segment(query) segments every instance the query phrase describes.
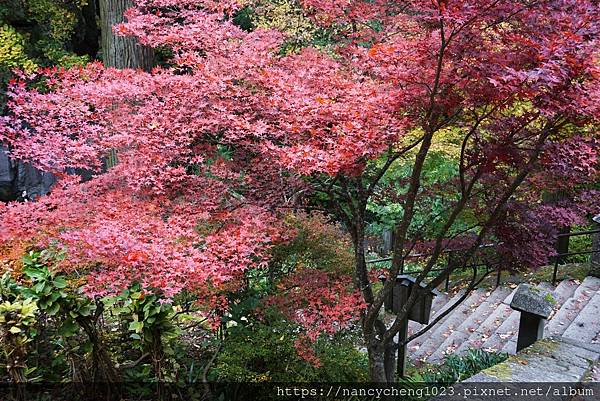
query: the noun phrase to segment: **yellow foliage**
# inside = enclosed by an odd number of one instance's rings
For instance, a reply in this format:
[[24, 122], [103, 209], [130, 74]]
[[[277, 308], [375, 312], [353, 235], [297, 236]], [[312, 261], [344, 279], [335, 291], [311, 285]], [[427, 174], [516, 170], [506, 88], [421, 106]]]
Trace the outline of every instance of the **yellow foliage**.
[[50, 37], [55, 40], [62, 41], [68, 40], [77, 23], [77, 17], [73, 9], [85, 5], [88, 0], [73, 0], [70, 2], [58, 2], [54, 0], [26, 0], [25, 4], [27, 11], [32, 18], [38, 22], [44, 24], [48, 24]]
[[244, 0], [243, 4], [251, 7], [255, 10], [251, 17], [253, 25], [258, 28], [271, 29], [275, 29], [286, 34], [291, 41], [300, 43], [310, 41], [315, 33], [317, 28], [305, 14], [303, 9], [298, 1], [290, 0]]
[[18, 33], [14, 28], [3, 23], [0, 27], [0, 67], [11, 69], [14, 68], [22, 68], [28, 71], [32, 71], [37, 68], [36, 64], [25, 54], [25, 42], [23, 36]]
[[[465, 133], [461, 128], [450, 126], [437, 131], [434, 135], [430, 149], [430, 152], [435, 153], [440, 153], [446, 155], [449, 159], [458, 160], [460, 157], [461, 143]], [[404, 136], [399, 147], [405, 146], [417, 140], [424, 135], [423, 131], [420, 129], [415, 129]]]

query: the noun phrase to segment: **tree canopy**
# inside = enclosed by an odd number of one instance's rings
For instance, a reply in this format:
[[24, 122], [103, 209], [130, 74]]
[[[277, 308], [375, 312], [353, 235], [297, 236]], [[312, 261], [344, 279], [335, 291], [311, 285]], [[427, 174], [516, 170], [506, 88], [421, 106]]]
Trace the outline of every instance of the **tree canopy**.
[[[11, 145], [11, 155], [63, 177], [49, 195], [31, 203], [0, 205], [0, 236], [5, 242], [28, 241], [66, 253], [59, 269], [84, 273], [89, 296], [117, 293], [135, 282], [170, 299], [184, 289], [195, 292], [208, 309], [227, 308], [222, 291], [243, 287], [247, 271], [267, 268], [273, 246], [290, 240], [294, 233], [283, 221], [289, 208], [319, 207], [341, 222], [351, 235], [356, 259], [352, 277], [339, 272], [299, 271], [287, 278], [292, 288], [286, 302], [273, 301], [303, 324], [310, 339], [344, 327], [345, 322], [360, 320], [371, 360], [371, 379], [384, 379], [383, 351], [399, 330], [400, 322], [419, 295], [415, 292], [393, 325], [387, 329], [377, 317], [392, 281], [377, 290], [372, 271], [367, 268], [364, 245], [368, 206], [382, 199], [392, 199], [399, 207], [388, 223], [397, 234], [392, 263], [386, 274], [395, 277], [402, 268], [405, 257], [417, 248], [431, 254], [417, 280], [426, 279], [446, 248], [464, 247], [463, 263], [488, 239], [499, 243], [498, 252], [513, 269], [537, 266], [546, 261], [556, 227], [582, 222], [598, 192], [589, 186], [598, 179], [598, 122], [600, 118], [600, 67], [599, 60], [600, 8], [595, 0], [524, 0], [348, 1], [302, 0], [302, 33], [289, 31], [283, 23], [240, 24], [242, 9], [238, 1], [186, 0], [137, 0], [115, 32], [136, 37], [140, 44], [169, 51], [168, 63], [151, 71], [107, 69], [98, 63], [68, 69], [58, 68], [23, 72], [9, 85], [9, 114], [0, 121], [0, 139]], [[427, 179], [424, 170], [438, 156], [452, 165], [449, 176], [436, 182]], [[66, 173], [76, 168], [94, 172], [87, 182]], [[542, 203], [543, 194], [561, 192], [568, 194], [555, 203]], [[119, 163], [107, 169], [105, 159], [110, 150], [117, 150]], [[437, 215], [416, 219], [418, 210], [429, 210], [435, 201]], [[433, 277], [428, 286], [436, 287], [449, 271]], [[441, 143], [453, 144], [453, 152], [438, 152]]]

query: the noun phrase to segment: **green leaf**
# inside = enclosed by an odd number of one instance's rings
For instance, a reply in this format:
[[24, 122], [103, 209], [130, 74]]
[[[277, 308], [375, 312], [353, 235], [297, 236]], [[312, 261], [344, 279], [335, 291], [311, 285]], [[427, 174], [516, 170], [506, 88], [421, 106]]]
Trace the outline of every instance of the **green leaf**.
[[45, 282], [38, 282], [33, 288], [34, 291], [39, 294], [43, 293], [45, 285]]
[[60, 292], [53, 292], [50, 296], [48, 300], [49, 303], [54, 302], [58, 300], [64, 294]]
[[32, 279], [38, 280], [42, 280], [46, 277], [46, 273], [42, 270], [34, 269], [30, 268], [26, 268], [22, 270], [26, 275]]
[[46, 311], [48, 315], [52, 316], [56, 314], [59, 310], [60, 309], [60, 305], [57, 303], [53, 303]]
[[79, 314], [82, 316], [90, 316], [92, 309], [91, 305], [86, 305], [82, 307], [81, 307], [79, 311]]
[[144, 325], [144, 323], [143, 322], [133, 321], [135, 322], [131, 322], [129, 326], [129, 330], [134, 331], [137, 333], [141, 333], [143, 329]]
[[12, 326], [9, 330], [9, 332], [13, 334], [17, 334], [23, 331], [18, 327], [16, 326]]
[[56, 277], [53, 281], [54, 286], [60, 289], [65, 288], [67, 285], [67, 281], [62, 277]]
[[64, 321], [59, 330], [59, 334], [64, 335], [62, 336], [69, 337], [74, 335], [78, 332], [79, 328], [79, 327], [72, 319], [68, 319]]

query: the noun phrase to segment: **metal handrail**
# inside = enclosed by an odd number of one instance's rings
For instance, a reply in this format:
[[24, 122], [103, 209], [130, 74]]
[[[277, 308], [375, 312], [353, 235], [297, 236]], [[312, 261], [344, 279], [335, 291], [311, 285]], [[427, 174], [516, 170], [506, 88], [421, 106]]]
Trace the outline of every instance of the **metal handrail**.
[[[569, 256], [600, 253], [600, 250], [591, 250], [589, 251], [559, 253], [555, 254], [555, 258], [552, 279], [552, 284], [556, 285], [559, 262], [561, 261], [561, 258]], [[573, 232], [563, 233], [557, 234], [557, 239], [561, 238], [596, 234], [600, 233], [600, 227], [599, 229], [588, 230]], [[391, 257], [366, 261], [367, 264], [371, 264], [390, 261], [394, 258]], [[410, 254], [405, 257], [411, 259], [423, 257], [432, 256], [432, 254]], [[503, 243], [493, 243], [489, 244], [480, 245], [479, 248], [495, 247]], [[469, 267], [482, 266], [487, 264], [484, 263], [482, 264], [475, 264], [461, 267], [455, 270], [462, 270]], [[448, 253], [457, 252], [466, 249], [447, 249], [442, 251], [442, 253]], [[412, 271], [404, 271], [403, 265], [400, 274], [409, 274], [418, 273], [418, 270]], [[495, 284], [498, 286], [500, 282], [500, 276], [501, 272], [498, 268], [498, 276]], [[446, 270], [445, 268], [440, 268], [436, 269], [431, 269], [430, 272], [438, 272]], [[447, 276], [445, 286], [447, 291], [449, 285], [449, 275]]]
[[[422, 253], [418, 253], [416, 254], [410, 254], [405, 257], [408, 258], [417, 258], [431, 256], [434, 254]], [[391, 261], [394, 257], [390, 257], [386, 258], [379, 259], [366, 261], [367, 264], [387, 261]], [[448, 253], [457, 252], [469, 249], [470, 248], [460, 248], [456, 249], [445, 249], [440, 252], [442, 253]], [[502, 244], [502, 242], [498, 243], [483, 244], [478, 246], [478, 249], [481, 248], [495, 247]]]
[[[472, 264], [461, 266], [453, 270], [463, 270], [469, 268], [481, 266], [489, 266], [489, 263], [485, 262], [487, 263]], [[410, 254], [406, 256], [406, 259], [413, 259], [423, 257], [431, 256], [434, 254], [428, 254], [424, 253], [422, 254]], [[366, 261], [367, 264], [371, 264], [389, 261], [393, 259], [392, 257], [379, 259]], [[399, 274], [411, 274], [420, 273], [420, 270], [405, 270], [402, 265]], [[496, 247], [502, 244], [502, 242], [498, 243], [483, 244], [478, 246], [478, 249], [485, 248]], [[450, 254], [454, 252], [464, 251], [470, 248], [460, 248], [458, 249], [446, 249], [440, 252]], [[447, 274], [445, 282], [445, 291], [447, 292], [449, 289], [450, 275]], [[448, 267], [444, 268], [434, 268], [430, 269], [430, 272], [441, 272], [446, 271]], [[500, 270], [498, 270], [498, 274], [497, 285], [499, 285], [500, 274]], [[447, 261], [450, 263], [450, 260]]]
[[[600, 253], [600, 250], [592, 250], [590, 251], [572, 252], [558, 253], [556, 254], [554, 264], [552, 280], [552, 284], [556, 285], [558, 269], [560, 262], [563, 257], [570, 256], [588, 254], [593, 254]], [[574, 232], [562, 233], [557, 235], [558, 238], [570, 237], [574, 236], [589, 235], [600, 233], [600, 227], [599, 229], [587, 230]]]
[[600, 229], [593, 229], [595, 230], [590, 230], [566, 233], [561, 233], [556, 236], [558, 237], [567, 237], [583, 235], [588, 235], [598, 233], [600, 233]]

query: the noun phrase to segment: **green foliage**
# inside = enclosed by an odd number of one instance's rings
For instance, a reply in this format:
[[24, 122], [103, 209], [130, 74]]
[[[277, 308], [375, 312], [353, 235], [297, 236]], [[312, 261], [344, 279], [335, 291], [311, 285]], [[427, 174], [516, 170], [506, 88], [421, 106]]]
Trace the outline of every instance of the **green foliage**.
[[90, 58], [86, 55], [79, 56], [69, 51], [65, 50], [63, 46], [58, 42], [50, 40], [42, 39], [36, 43], [36, 48], [44, 57], [46, 59], [45, 64], [53, 65], [57, 65], [62, 67], [69, 68], [86, 64]]
[[77, 13], [80, 7], [86, 4], [88, 0], [64, 0], [60, 1], [48, 0], [25, 0], [19, 1], [9, 0], [0, 5], [0, 69], [22, 68], [30, 71], [39, 66], [57, 65], [67, 67], [84, 64], [89, 59], [85, 56], [78, 56], [67, 50], [67, 45], [73, 34], [78, 21]]
[[[592, 250], [592, 235], [581, 235], [579, 236], [573, 236], [569, 238], [569, 252], [587, 252]], [[571, 255], [566, 258], [566, 263], [584, 263], [589, 262], [590, 258], [590, 254], [583, 254], [579, 255]], [[576, 226], [578, 227], [573, 227], [572, 232], [578, 231], [582, 231], [591, 230], [593, 227], [586, 227]]]
[[36, 318], [37, 306], [35, 300], [28, 298], [23, 300], [17, 300], [12, 302], [6, 301], [0, 304], [0, 324], [3, 330], [16, 337], [16, 344], [23, 345], [31, 340], [31, 337], [34, 333], [33, 327], [36, 322]]
[[154, 364], [153, 368], [156, 380], [161, 381], [175, 381], [179, 365], [173, 357], [175, 353], [171, 343], [179, 334], [178, 328], [173, 321], [176, 314], [174, 307], [156, 294], [144, 290], [140, 284], [135, 284], [117, 296], [105, 299], [105, 304], [108, 308], [114, 305], [113, 313], [128, 327], [129, 337], [140, 350], [149, 353]]
[[[458, 175], [458, 163], [448, 152], [453, 152], [452, 145], [447, 145], [450, 149], [446, 151], [438, 150], [430, 152], [424, 164], [422, 176], [422, 191], [430, 191], [433, 195], [425, 197], [415, 205], [415, 214], [410, 229], [414, 235], [427, 239], [434, 237], [441, 228], [450, 213], [449, 206], [455, 199], [456, 195], [451, 190], [444, 190], [444, 186]], [[380, 234], [385, 230], [392, 229], [402, 217], [403, 213], [402, 202], [381, 194], [367, 205], [370, 223], [368, 229], [371, 234]], [[391, 192], [401, 199], [408, 189], [407, 177], [411, 176], [412, 159], [408, 158], [403, 162], [398, 163], [391, 168], [381, 180], [382, 187], [391, 189]], [[449, 234], [463, 230], [467, 227], [470, 220], [468, 210], [457, 220]], [[437, 147], [443, 148], [444, 144]], [[375, 164], [383, 163], [379, 161]]]
[[478, 349], [470, 349], [463, 356], [451, 355], [446, 357], [441, 365], [431, 365], [425, 368], [421, 368], [407, 377], [399, 379], [399, 384], [410, 395], [402, 399], [406, 401], [421, 401], [428, 398], [426, 394], [440, 394], [440, 390], [460, 381], [462, 381], [478, 373], [483, 370], [502, 362], [508, 358], [507, 354], [501, 353], [489, 352]]
[[297, 0], [242, 0], [243, 7], [234, 15], [233, 22], [245, 30], [250, 31], [257, 29], [274, 29], [286, 35], [280, 53], [284, 55], [295, 53], [308, 46], [314, 46], [318, 48], [325, 49], [336, 44], [336, 34], [340, 28], [334, 25], [329, 28], [320, 27], [307, 15], [306, 11]]
[[105, 305], [110, 306], [119, 301], [119, 306], [113, 311], [118, 315], [129, 323], [130, 338], [147, 342], [152, 342], [154, 334], [158, 332], [165, 336], [172, 337], [176, 336], [177, 332], [176, 328], [173, 324], [172, 319], [175, 313], [172, 304], [164, 302], [155, 294], [144, 291], [139, 284], [135, 284], [116, 297], [107, 299]]
[[[90, 61], [87, 55], [79, 56], [69, 50], [71, 40], [78, 22], [78, 15], [80, 7], [87, 4], [87, 0], [5, 0], [0, 2], [0, 87], [5, 87], [12, 76], [12, 70], [16, 68], [31, 72], [39, 67], [58, 66], [69, 68], [78, 65], [82, 65]], [[0, 108], [6, 101], [4, 91], [0, 91]]]
[[325, 216], [313, 212], [313, 214], [289, 214], [287, 222], [291, 229], [295, 230], [296, 234], [292, 240], [274, 248], [273, 253], [272, 265], [281, 271], [286, 272], [304, 267], [332, 272], [347, 273], [352, 273], [354, 268], [354, 259], [351, 242], [347, 234], [337, 225], [328, 221]]
[[350, 336], [320, 339], [315, 345], [315, 352], [321, 364], [317, 367], [299, 356], [295, 344], [298, 338], [293, 324], [273, 313], [268, 313], [264, 320], [248, 322], [244, 325], [230, 327], [214, 366], [211, 370], [209, 379], [226, 382], [301, 382], [318, 381], [357, 382], [367, 380], [368, 362], [365, 354], [357, 350]]
[[70, 288], [66, 276], [50, 270], [48, 264], [52, 255], [50, 251], [31, 251], [23, 257], [23, 272], [31, 281], [31, 286], [22, 288], [21, 293], [25, 296], [36, 300], [41, 311], [50, 316], [59, 315], [60, 326], [57, 332], [62, 336], [69, 337], [73, 336], [79, 332], [79, 327], [77, 321], [83, 318], [90, 318], [95, 309], [94, 303], [87, 297]]
[[58, 42], [66, 42], [70, 37], [77, 23], [76, 9], [88, 3], [87, 0], [64, 0], [60, 1], [52, 0], [23, 0], [24, 6], [29, 18], [41, 25], [50, 38]]
[[26, 364], [28, 349], [28, 345], [37, 333], [35, 326], [37, 322], [37, 313], [38, 309], [35, 300], [28, 298], [24, 299], [20, 298], [12, 301], [6, 300], [0, 304], [0, 343], [4, 356], [6, 362], [4, 366], [8, 372], [12, 380], [17, 383], [21, 383], [27, 381], [32, 369], [28, 369]]

